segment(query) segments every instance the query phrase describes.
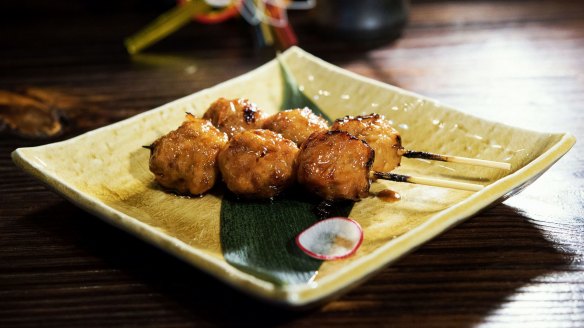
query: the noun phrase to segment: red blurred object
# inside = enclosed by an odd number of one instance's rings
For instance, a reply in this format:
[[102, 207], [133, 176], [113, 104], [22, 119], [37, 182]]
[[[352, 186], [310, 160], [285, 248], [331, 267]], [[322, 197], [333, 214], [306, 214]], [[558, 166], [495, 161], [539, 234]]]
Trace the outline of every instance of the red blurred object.
[[[276, 42], [278, 43], [278, 47], [281, 51], [289, 48], [294, 45], [297, 45], [298, 41], [295, 33], [289, 23], [287, 19], [285, 21], [285, 25], [281, 27], [276, 26], [272, 26], [272, 30], [274, 34]], [[274, 5], [269, 2], [267, 2], [265, 7], [268, 14], [274, 18], [275, 20], [282, 21], [285, 16], [284, 11], [285, 9]]]

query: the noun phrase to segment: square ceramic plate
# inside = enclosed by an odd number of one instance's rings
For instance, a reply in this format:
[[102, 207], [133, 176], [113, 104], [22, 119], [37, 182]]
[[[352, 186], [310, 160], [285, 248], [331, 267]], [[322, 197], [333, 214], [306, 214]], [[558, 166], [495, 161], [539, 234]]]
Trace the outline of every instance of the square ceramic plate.
[[388, 188], [399, 192], [403, 198], [399, 202], [387, 203], [372, 196], [354, 204], [350, 214], [364, 229], [364, 242], [356, 254], [348, 259], [319, 263], [309, 280], [277, 281], [271, 278], [280, 268], [268, 266], [261, 274], [227, 260], [221, 234], [224, 230], [221, 220], [222, 192], [213, 192], [201, 198], [179, 197], [165, 192], [156, 187], [148, 167], [149, 152], [141, 148], [181, 124], [185, 111], [201, 116], [212, 101], [220, 97], [243, 97], [251, 99], [268, 112], [280, 111], [286, 93], [283, 72], [276, 59], [244, 75], [120, 122], [65, 141], [38, 147], [17, 149], [12, 155], [15, 163], [77, 205], [107, 221], [159, 247], [237, 288], [255, 296], [289, 306], [301, 306], [321, 301], [342, 293], [408, 252], [489, 205], [512, 195], [534, 180], [571, 148], [575, 141], [572, 135], [534, 132], [480, 119], [444, 106], [435, 101], [392, 86], [362, 77], [329, 64], [297, 48], [292, 48], [281, 56], [302, 93], [331, 118], [375, 112], [386, 115], [400, 131], [406, 148], [508, 162], [512, 164], [512, 171], [431, 162], [405, 158], [396, 173], [423, 175], [484, 184], [486, 188], [476, 193], [432, 187], [386, 182], [373, 183], [372, 192]]

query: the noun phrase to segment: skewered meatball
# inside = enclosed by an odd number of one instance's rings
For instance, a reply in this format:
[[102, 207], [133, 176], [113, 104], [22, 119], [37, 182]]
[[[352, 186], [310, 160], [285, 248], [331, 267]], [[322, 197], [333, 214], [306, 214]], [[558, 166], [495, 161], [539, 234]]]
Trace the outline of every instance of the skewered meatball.
[[374, 171], [387, 172], [391, 171], [400, 165], [403, 149], [399, 132], [393, 128], [383, 116], [378, 114], [372, 114], [368, 115], [355, 117], [349, 116], [336, 120], [330, 130], [336, 130], [345, 131], [361, 139], [366, 141], [375, 152], [375, 161], [372, 168]]
[[202, 118], [209, 119], [220, 131], [227, 133], [228, 137], [230, 138], [236, 134], [245, 130], [256, 129], [261, 128], [266, 115], [253, 103], [246, 99], [241, 98], [230, 100], [224, 98], [220, 98], [212, 103]]
[[221, 151], [218, 156], [219, 167], [228, 189], [234, 193], [249, 198], [270, 198], [275, 196], [294, 182], [296, 173], [295, 160], [299, 150], [295, 143], [272, 131], [259, 129], [257, 130], [248, 130], [235, 135]]
[[310, 191], [327, 200], [337, 200], [346, 199], [355, 201], [368, 196], [370, 185], [369, 175], [370, 169], [375, 157], [375, 153], [367, 143], [343, 131], [328, 131], [313, 133], [302, 146], [297, 160], [298, 164], [298, 182], [306, 187]]
[[171, 189], [183, 194], [189, 193], [195, 195], [202, 194], [210, 189], [215, 183], [219, 171], [216, 165], [217, 152], [228, 142], [227, 136], [216, 128], [208, 121], [188, 114], [187, 119], [177, 130], [172, 131], [156, 140], [150, 147], [151, 151], [149, 167], [154, 174], [157, 182], [164, 187]]
[[266, 119], [263, 125], [264, 129], [268, 129], [281, 134], [284, 137], [293, 141], [298, 145], [301, 145], [312, 133], [322, 131], [328, 130], [328, 124], [326, 120], [315, 114], [307, 107], [300, 109], [293, 109], [280, 112]]

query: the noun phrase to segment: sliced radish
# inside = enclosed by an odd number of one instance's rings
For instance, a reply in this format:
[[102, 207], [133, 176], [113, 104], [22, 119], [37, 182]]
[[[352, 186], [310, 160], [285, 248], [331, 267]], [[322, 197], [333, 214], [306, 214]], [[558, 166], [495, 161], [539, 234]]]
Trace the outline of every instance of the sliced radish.
[[343, 259], [354, 254], [361, 244], [363, 240], [363, 231], [360, 225], [355, 221], [349, 218], [341, 217], [333, 217], [318, 222], [301, 232], [296, 238], [296, 244], [308, 255], [316, 259], [329, 260]]

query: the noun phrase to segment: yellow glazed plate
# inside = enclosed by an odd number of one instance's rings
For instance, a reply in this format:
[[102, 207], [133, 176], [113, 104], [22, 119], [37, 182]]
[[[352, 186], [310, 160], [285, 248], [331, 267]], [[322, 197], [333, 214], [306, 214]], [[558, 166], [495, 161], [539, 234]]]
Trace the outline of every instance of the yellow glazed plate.
[[484, 189], [476, 193], [433, 187], [385, 182], [377, 182], [372, 185], [372, 193], [388, 188], [401, 193], [401, 201], [393, 203], [384, 202], [373, 196], [354, 204], [349, 215], [362, 225], [364, 232], [364, 241], [357, 253], [349, 259], [319, 263], [309, 280], [282, 283], [266, 277], [279, 272], [254, 273], [226, 260], [227, 255], [222, 237], [225, 233], [220, 214], [224, 195], [219, 189], [201, 198], [178, 197], [160, 190], [153, 182], [153, 177], [148, 169], [149, 152], [141, 147], [180, 125], [186, 111], [201, 116], [212, 101], [220, 97], [247, 97], [269, 113], [280, 111], [286, 92], [283, 71], [275, 59], [249, 73], [120, 122], [65, 141], [38, 147], [17, 149], [12, 155], [15, 163], [77, 205], [107, 221], [159, 247], [237, 288], [260, 298], [291, 306], [302, 306], [324, 300], [347, 290], [408, 252], [489, 205], [502, 200], [519, 191], [538, 177], [572, 147], [575, 137], [565, 133], [543, 133], [525, 130], [477, 118], [444, 106], [435, 101], [395, 87], [362, 77], [329, 64], [297, 48], [291, 48], [280, 57], [302, 93], [331, 118], [375, 112], [384, 114], [401, 133], [405, 148], [507, 162], [512, 164], [512, 171], [465, 166], [461, 164], [437, 163], [416, 159], [404, 159], [396, 173], [429, 176], [486, 185]]

